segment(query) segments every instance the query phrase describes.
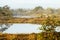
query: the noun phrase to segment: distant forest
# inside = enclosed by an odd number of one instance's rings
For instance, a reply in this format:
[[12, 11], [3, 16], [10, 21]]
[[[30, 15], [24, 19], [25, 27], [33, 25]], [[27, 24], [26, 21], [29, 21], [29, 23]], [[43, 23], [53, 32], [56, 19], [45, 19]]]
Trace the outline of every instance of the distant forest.
[[40, 6], [37, 6], [39, 7], [35, 7], [34, 9], [21, 9], [21, 8], [13, 10], [13, 14], [15, 15], [26, 16], [33, 16], [37, 17], [46, 16], [44, 17], [54, 15], [56, 16], [60, 16], [60, 9], [58, 8], [59, 9], [47, 8], [46, 9]]
[[[34, 9], [22, 9], [22, 8], [18, 8], [18, 9], [10, 9], [10, 7], [8, 5], [5, 5], [6, 6], [0, 7], [0, 16], [2, 12], [1, 12], [3, 10], [3, 12], [10, 13], [11, 14], [12, 13], [13, 16], [31, 16], [31, 17], [40, 17], [43, 16], [43, 17], [51, 16], [54, 15], [60, 17], [60, 9], [59, 8], [58, 9], [54, 9], [54, 8], [44, 8], [40, 6], [35, 7]], [[5, 9], [5, 8], [7, 8]], [[6, 10], [7, 9], [7, 10]], [[10, 11], [9, 11], [10, 10]]]

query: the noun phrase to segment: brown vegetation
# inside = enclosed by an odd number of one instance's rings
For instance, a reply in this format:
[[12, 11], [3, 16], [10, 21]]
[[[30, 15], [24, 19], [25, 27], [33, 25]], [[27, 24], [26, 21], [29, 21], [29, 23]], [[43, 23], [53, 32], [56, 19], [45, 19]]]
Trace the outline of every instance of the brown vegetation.
[[37, 40], [37, 34], [33, 33], [31, 34], [1, 34], [0, 36], [0, 40]]

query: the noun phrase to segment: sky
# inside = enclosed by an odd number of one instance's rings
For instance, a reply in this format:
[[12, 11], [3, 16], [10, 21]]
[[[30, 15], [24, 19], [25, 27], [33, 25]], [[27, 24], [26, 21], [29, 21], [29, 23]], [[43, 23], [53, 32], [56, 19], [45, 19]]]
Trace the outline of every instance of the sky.
[[27, 8], [31, 9], [37, 6], [42, 6], [44, 8], [50, 7], [53, 8], [60, 8], [60, 0], [0, 0], [0, 6], [8, 5], [9, 6], [14, 9], [21, 8], [22, 8], [29, 9]]

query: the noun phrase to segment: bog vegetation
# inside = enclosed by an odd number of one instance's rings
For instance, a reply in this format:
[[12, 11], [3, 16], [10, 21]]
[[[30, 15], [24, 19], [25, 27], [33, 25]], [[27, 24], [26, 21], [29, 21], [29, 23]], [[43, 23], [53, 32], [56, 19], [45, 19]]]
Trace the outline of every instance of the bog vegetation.
[[[39, 6], [34, 8], [34, 9], [21, 9], [19, 8], [19, 9], [16, 9], [14, 10], [14, 9], [9, 9], [9, 7], [8, 6], [0, 7], [0, 21], [1, 23], [0, 23], [1, 28], [0, 31], [5, 31], [5, 29], [7, 29], [10, 25], [7, 21], [9, 21], [13, 23], [13, 22], [17, 22], [17, 21], [21, 23], [35, 23], [35, 24], [39, 24], [43, 26], [39, 27], [39, 30], [42, 30], [42, 33], [41, 33], [37, 35], [38, 40], [60, 40], [60, 33], [58, 33], [57, 31], [55, 31], [55, 28], [60, 27], [60, 19], [59, 18], [60, 18], [60, 9], [58, 8], [59, 9], [47, 8], [47, 9], [45, 9]], [[24, 17], [24, 18], [21, 18], [21, 16], [30, 16], [26, 18]], [[5, 28], [2, 26], [3, 24], [7, 26]], [[11, 19], [15, 18], [14, 20]], [[17, 16], [19, 16], [17, 17]], [[18, 18], [16, 19], [16, 18]], [[19, 19], [17, 20], [17, 19]], [[28, 21], [27, 20], [28, 20]]]

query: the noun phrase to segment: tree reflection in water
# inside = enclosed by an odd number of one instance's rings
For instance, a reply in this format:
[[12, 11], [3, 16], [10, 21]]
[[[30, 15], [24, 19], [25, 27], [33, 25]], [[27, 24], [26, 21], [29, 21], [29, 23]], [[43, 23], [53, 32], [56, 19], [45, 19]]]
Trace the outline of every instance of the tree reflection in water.
[[6, 24], [0, 24], [0, 32], [3, 32], [9, 28], [12, 24], [8, 23]]

